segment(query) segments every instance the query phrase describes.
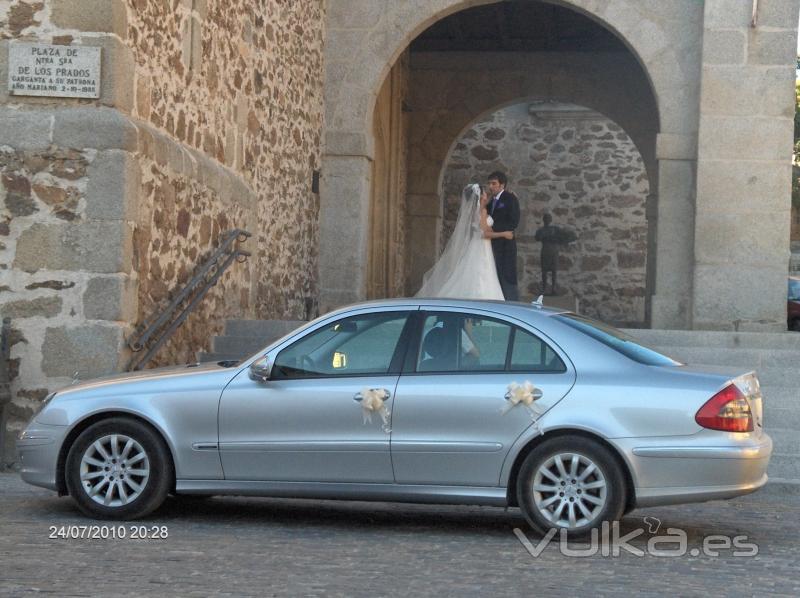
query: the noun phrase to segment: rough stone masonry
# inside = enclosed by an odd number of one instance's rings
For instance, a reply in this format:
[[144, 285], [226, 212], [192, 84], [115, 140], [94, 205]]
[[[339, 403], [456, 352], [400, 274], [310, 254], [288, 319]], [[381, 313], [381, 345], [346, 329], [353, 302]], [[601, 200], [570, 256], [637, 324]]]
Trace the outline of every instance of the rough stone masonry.
[[[323, 113], [322, 82], [324, 3], [320, 0], [298, 2], [230, 0], [1, 0], [0, 9], [0, 315], [12, 318], [11, 376], [14, 399], [8, 410], [13, 433], [49, 391], [70, 382], [76, 369], [81, 378], [113, 372], [126, 362], [125, 337], [188, 280], [226, 231], [239, 227], [254, 234], [244, 247], [253, 254], [246, 264], [234, 264], [156, 358], [156, 364], [184, 362], [206, 348], [227, 317], [303, 317], [307, 299], [316, 295], [318, 198], [311, 190], [313, 171], [320, 169]], [[8, 95], [8, 47], [16, 42], [99, 47], [102, 53], [101, 91], [98, 100]]]

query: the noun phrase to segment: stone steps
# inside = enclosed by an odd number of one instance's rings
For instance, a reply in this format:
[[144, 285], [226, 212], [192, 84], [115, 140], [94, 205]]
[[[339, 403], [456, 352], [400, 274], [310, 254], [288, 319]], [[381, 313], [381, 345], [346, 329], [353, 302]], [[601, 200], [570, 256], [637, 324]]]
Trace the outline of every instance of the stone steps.
[[305, 324], [305, 321], [284, 320], [246, 320], [240, 319], [226, 321], [225, 336], [256, 337], [271, 337], [265, 344], [270, 342]]
[[241, 356], [249, 355], [265, 347], [285, 334], [255, 336], [223, 336], [215, 338], [212, 345], [214, 353], [227, 354], [238, 354]]
[[752, 367], [758, 370], [782, 368], [795, 368], [800, 370], [800, 350], [778, 349], [728, 348], [694, 347], [674, 346], [658, 346], [657, 349], [673, 358], [688, 364], [696, 364], [730, 366]]
[[197, 360], [201, 363], [227, 361], [240, 361], [249, 355], [246, 354], [234, 353], [200, 352], [197, 355]]
[[200, 362], [240, 360], [267, 346], [274, 341], [305, 324], [305, 321], [261, 320], [248, 320], [240, 319], [226, 321], [224, 336], [216, 336], [212, 341], [212, 350], [208, 353], [202, 352], [197, 355]]
[[719, 349], [753, 349], [786, 350], [800, 351], [800, 333], [725, 332], [717, 331], [654, 330], [644, 329], [628, 329], [624, 331], [648, 346], [656, 348], [660, 347], [666, 350], [667, 347], [701, 347]]

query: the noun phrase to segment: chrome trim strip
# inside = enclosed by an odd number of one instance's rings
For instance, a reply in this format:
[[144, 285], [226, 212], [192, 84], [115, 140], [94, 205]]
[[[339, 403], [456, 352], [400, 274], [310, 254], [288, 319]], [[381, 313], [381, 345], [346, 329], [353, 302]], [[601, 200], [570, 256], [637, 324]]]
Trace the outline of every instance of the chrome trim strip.
[[438, 486], [388, 484], [316, 482], [246, 481], [224, 480], [180, 480], [176, 481], [176, 492], [183, 493], [218, 495], [238, 495], [292, 498], [312, 498], [342, 500], [383, 500], [393, 502], [402, 502], [498, 506], [507, 507], [507, 489], [503, 487]]
[[316, 452], [320, 451], [333, 452], [367, 452], [374, 451], [389, 452], [389, 440], [387, 435], [386, 440], [370, 441], [263, 441], [227, 442], [219, 444], [219, 449], [225, 451], [305, 452]]
[[501, 451], [504, 444], [491, 442], [440, 442], [404, 440], [400, 441], [391, 440], [391, 451], [402, 452], [447, 453], [489, 453]]
[[772, 442], [767, 442], [756, 445], [744, 446], [710, 447], [637, 447], [632, 449], [633, 454], [639, 457], [666, 458], [715, 459], [758, 459], [768, 457], [771, 451]]

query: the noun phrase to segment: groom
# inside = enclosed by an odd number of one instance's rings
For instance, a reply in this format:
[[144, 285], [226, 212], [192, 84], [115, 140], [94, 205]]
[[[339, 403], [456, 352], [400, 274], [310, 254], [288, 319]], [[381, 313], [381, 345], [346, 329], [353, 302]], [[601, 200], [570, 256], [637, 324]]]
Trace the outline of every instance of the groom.
[[[506, 190], [507, 178], [503, 172], [497, 171], [488, 176], [488, 187], [490, 199], [487, 209], [494, 222], [492, 228], [494, 232], [515, 231], [519, 223], [520, 217], [519, 201], [514, 194]], [[506, 301], [519, 301], [517, 282], [517, 252], [516, 239], [493, 238], [491, 242], [498, 278]]]

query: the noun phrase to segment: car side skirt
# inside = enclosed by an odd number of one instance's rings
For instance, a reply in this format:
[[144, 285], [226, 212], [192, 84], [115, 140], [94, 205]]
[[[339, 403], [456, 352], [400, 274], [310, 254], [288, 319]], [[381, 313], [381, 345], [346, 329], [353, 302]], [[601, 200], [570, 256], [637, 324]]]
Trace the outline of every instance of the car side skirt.
[[442, 486], [366, 483], [300, 482], [266, 481], [204, 480], [180, 480], [176, 480], [176, 493], [181, 494], [218, 495], [234, 495], [291, 498], [307, 498], [341, 500], [381, 500], [391, 502], [496, 506], [503, 507], [507, 506], [507, 489], [503, 487]]

